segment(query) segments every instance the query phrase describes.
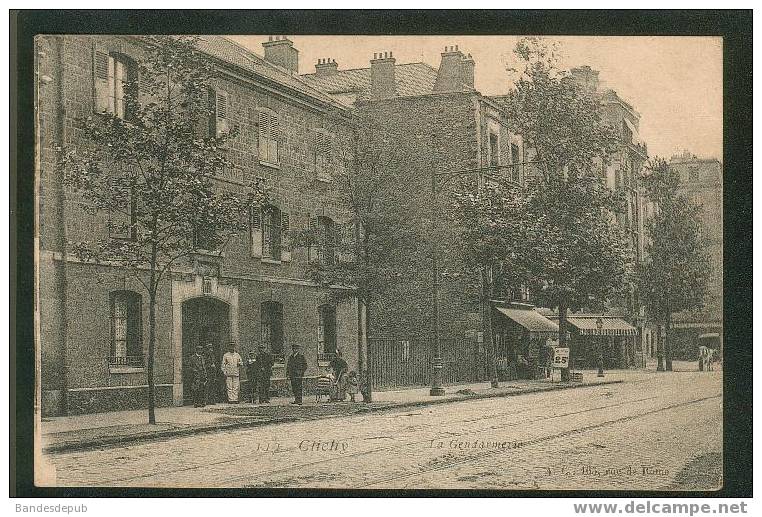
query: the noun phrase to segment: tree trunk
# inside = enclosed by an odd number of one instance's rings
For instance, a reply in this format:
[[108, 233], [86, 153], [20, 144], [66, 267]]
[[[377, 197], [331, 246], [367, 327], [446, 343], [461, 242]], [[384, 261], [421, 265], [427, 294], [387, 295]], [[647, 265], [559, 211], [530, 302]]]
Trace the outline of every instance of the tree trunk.
[[156, 279], [156, 246], [154, 245], [152, 251], [149, 290], [149, 331], [148, 354], [147, 367], [148, 389], [148, 416], [149, 424], [155, 424], [155, 393], [154, 370], [154, 364], [156, 333], [156, 296], [157, 292]]
[[667, 313], [665, 324], [665, 365], [667, 371], [673, 371], [672, 360], [672, 344], [671, 340], [672, 336], [671, 327], [671, 313]]
[[662, 336], [661, 330], [664, 325], [657, 325], [657, 347], [656, 351], [657, 357], [657, 371], [664, 371], [664, 352], [665, 340]]
[[[568, 308], [563, 303], [559, 303], [559, 348], [567, 348], [566, 332], [567, 322], [567, 314]], [[566, 368], [561, 369], [561, 381], [570, 381], [570, 369], [573, 361], [573, 357], [570, 349], [569, 362]]]
[[[365, 372], [360, 372], [361, 378], [361, 383], [364, 387], [362, 391], [363, 402], [369, 403], [372, 402], [372, 356], [371, 347], [369, 342], [366, 338], [366, 351]], [[370, 316], [369, 318], [371, 301], [368, 299], [365, 304], [365, 312], [364, 316], [365, 324], [365, 334], [368, 335], [369, 331], [369, 324]]]

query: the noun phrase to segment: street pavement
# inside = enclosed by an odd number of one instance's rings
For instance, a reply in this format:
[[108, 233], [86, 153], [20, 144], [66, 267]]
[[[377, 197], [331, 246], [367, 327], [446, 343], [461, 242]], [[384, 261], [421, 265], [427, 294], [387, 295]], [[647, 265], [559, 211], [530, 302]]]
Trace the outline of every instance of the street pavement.
[[472, 400], [310, 421], [303, 421], [77, 452], [45, 454], [50, 482], [60, 486], [326, 488], [413, 489], [463, 488], [482, 489], [708, 490], [722, 487], [722, 372], [632, 373], [623, 383], [502, 398]]

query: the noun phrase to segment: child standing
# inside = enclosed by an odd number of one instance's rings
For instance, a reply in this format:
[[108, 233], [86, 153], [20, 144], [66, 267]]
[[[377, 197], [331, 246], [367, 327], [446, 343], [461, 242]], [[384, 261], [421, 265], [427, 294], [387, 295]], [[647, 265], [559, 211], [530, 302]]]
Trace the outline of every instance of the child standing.
[[359, 391], [359, 382], [357, 372], [353, 370], [348, 374], [347, 381], [347, 390], [350, 396], [351, 402], [355, 402], [355, 396]]

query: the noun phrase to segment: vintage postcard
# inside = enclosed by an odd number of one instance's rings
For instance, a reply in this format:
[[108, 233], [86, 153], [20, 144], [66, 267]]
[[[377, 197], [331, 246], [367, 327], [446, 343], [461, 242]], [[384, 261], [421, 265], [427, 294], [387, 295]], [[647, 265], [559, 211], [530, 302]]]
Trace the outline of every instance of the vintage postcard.
[[37, 372], [35, 484], [41, 487], [436, 489], [713, 491], [723, 488], [723, 39], [719, 37], [601, 36], [199, 35], [38, 35], [35, 39]]

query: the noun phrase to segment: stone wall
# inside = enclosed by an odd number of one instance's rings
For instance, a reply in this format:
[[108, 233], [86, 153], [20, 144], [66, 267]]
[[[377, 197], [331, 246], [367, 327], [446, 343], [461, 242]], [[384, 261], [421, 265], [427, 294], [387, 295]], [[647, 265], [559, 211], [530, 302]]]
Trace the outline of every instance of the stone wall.
[[[82, 196], [62, 186], [62, 174], [55, 165], [55, 147], [61, 144], [71, 148], [86, 144], [77, 119], [98, 115], [94, 113], [93, 49], [95, 44], [140, 59], [142, 50], [136, 38], [112, 36], [38, 36], [39, 71], [53, 80], [40, 86], [41, 185], [40, 190], [40, 286], [42, 381], [46, 414], [60, 413], [67, 398], [70, 412], [100, 411], [111, 406], [128, 408], [139, 402], [142, 386], [147, 383], [145, 372], [111, 373], [107, 365], [110, 351], [110, 291], [130, 289], [143, 295], [143, 345], [147, 348], [148, 316], [148, 295], [137, 280], [119, 268], [79, 263], [70, 255], [63, 261], [67, 242], [94, 241], [108, 237], [106, 213], [87, 214]], [[230, 157], [236, 167], [224, 173], [224, 188], [234, 190], [256, 178], [264, 178], [273, 204], [290, 215], [290, 229], [295, 232], [307, 228], [309, 216], [326, 216], [341, 224], [350, 220], [344, 197], [334, 182], [318, 179], [315, 169], [315, 132], [320, 129], [335, 134], [335, 154], [347, 151], [343, 144], [352, 132], [347, 113], [278, 86], [266, 86], [254, 77], [234, 77], [224, 72], [211, 86], [228, 94], [228, 122], [239, 131], [230, 144]], [[234, 283], [239, 291], [238, 301], [240, 350], [243, 357], [260, 337], [260, 304], [271, 299], [283, 302], [286, 352], [295, 341], [303, 345], [311, 365], [307, 375], [317, 374], [317, 309], [326, 295], [306, 279], [307, 250], [294, 248], [290, 262], [267, 263], [251, 255], [251, 237], [248, 233], [228, 243], [220, 267], [220, 282]], [[178, 357], [171, 335], [177, 326], [169, 284], [159, 292], [157, 311], [156, 384], [177, 383]], [[257, 114], [262, 107], [279, 114], [279, 163], [276, 167], [259, 163]], [[352, 368], [357, 368], [356, 305], [348, 303], [337, 308], [338, 342]], [[185, 263], [184, 274], [195, 274], [196, 258]], [[177, 387], [169, 389], [169, 401], [177, 402]]]

